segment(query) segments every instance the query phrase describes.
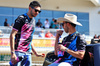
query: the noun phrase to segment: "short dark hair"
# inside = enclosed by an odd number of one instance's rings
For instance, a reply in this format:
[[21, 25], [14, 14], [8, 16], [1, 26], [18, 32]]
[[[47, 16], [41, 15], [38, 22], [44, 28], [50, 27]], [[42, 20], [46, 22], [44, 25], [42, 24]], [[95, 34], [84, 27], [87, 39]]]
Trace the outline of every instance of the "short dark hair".
[[70, 23], [73, 27], [76, 27], [76, 24]]
[[46, 20], [48, 20], [47, 17]]
[[29, 7], [34, 7], [38, 6], [41, 7], [40, 3], [37, 1], [32, 1], [29, 5]]
[[55, 23], [58, 21], [55, 19], [54, 22]]

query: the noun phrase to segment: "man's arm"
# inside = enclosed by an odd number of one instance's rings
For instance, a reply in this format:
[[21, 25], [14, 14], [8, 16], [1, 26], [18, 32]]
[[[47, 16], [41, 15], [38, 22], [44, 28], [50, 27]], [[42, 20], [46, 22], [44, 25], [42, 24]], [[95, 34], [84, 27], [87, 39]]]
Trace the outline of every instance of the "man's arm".
[[75, 51], [68, 49], [66, 51], [66, 47], [62, 46], [64, 45], [60, 45], [58, 46], [61, 51], [65, 51], [71, 55], [77, 58], [82, 59], [83, 59], [85, 52], [86, 51]]
[[77, 58], [82, 59], [83, 59], [85, 52], [86, 51], [73, 51], [69, 49], [68, 51], [67, 49], [67, 53], [68, 53]]
[[44, 55], [42, 53], [40, 54], [37, 53], [34, 47], [34, 44], [31, 44], [33, 53], [38, 57], [44, 57]]
[[55, 55], [58, 55], [58, 51], [57, 46], [58, 46], [59, 38], [62, 34], [64, 32], [62, 30], [58, 30], [56, 34], [55, 47], [54, 45], [55, 50], [54, 54], [55, 52]]
[[55, 52], [55, 55], [58, 55], [57, 45], [58, 45], [59, 36], [57, 35], [56, 34], [55, 46], [54, 45], [55, 50], [54, 54]]
[[14, 42], [15, 44], [14, 40], [15, 36], [17, 33], [17, 31], [13, 29], [12, 30], [12, 31], [10, 35], [10, 44], [11, 52], [14, 52]]
[[14, 65], [16, 62], [16, 58], [17, 58], [14, 52], [15, 52], [14, 47], [15, 41], [14, 40], [15, 36], [17, 33], [17, 31], [13, 29], [12, 30], [12, 31], [10, 35], [10, 43], [11, 55], [11, 60]]
[[34, 47], [34, 46], [33, 42], [31, 45], [33, 53], [37, 56], [37, 53]]

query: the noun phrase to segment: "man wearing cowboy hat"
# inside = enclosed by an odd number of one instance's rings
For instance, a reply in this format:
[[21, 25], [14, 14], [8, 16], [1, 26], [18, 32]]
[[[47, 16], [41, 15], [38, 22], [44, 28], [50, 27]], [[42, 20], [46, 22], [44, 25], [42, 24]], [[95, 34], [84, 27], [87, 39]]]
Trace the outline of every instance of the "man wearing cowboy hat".
[[[65, 14], [64, 18], [62, 18], [62, 17], [57, 19], [58, 22], [61, 23], [62, 23], [64, 31], [69, 34], [67, 35], [69, 36], [64, 37], [64, 39], [63, 39], [61, 44], [58, 44], [59, 38], [62, 34], [64, 32], [61, 30], [57, 31], [55, 45], [55, 55], [58, 55], [59, 59], [55, 62], [49, 65], [50, 66], [73, 66], [71, 65], [75, 66], [79, 66], [79, 62], [82, 58], [83, 59], [85, 52], [85, 48], [87, 43], [86, 42], [84, 39], [84, 37], [77, 32], [75, 28], [76, 26], [77, 25], [82, 26], [82, 24], [78, 22], [77, 21], [77, 16], [72, 14]], [[60, 52], [61, 53], [58, 52], [59, 50]], [[59, 55], [63, 54], [62, 55], [62, 56]]]

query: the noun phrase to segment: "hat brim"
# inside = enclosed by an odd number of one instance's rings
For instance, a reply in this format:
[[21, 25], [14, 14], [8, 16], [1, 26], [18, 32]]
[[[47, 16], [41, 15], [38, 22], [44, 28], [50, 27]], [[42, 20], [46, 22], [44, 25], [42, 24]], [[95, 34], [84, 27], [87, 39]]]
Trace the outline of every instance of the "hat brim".
[[66, 19], [62, 17], [58, 18], [57, 21], [59, 23], [63, 23], [63, 21], [66, 21], [77, 25], [82, 26], [82, 24], [78, 22], [72, 22], [67, 19]]

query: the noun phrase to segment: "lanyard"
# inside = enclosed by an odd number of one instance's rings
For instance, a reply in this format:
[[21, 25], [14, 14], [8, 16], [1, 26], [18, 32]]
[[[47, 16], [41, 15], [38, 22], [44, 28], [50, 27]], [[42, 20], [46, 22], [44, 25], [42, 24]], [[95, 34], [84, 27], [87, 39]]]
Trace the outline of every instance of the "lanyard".
[[75, 34], [75, 33], [79, 33], [77, 31], [73, 33], [72, 32], [71, 36]]

